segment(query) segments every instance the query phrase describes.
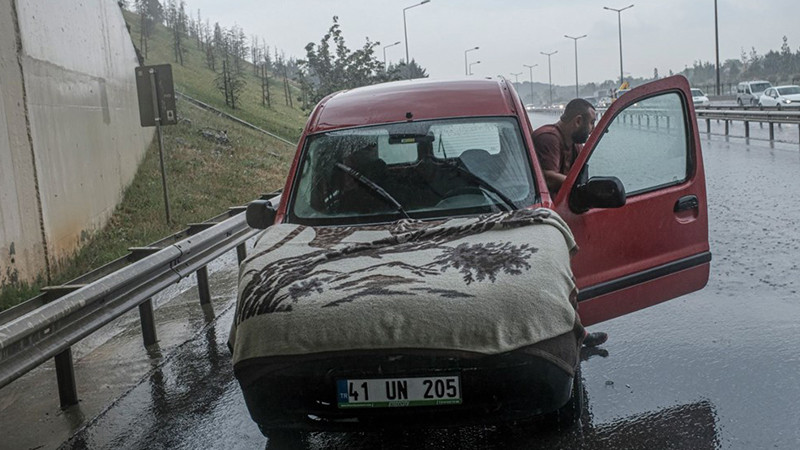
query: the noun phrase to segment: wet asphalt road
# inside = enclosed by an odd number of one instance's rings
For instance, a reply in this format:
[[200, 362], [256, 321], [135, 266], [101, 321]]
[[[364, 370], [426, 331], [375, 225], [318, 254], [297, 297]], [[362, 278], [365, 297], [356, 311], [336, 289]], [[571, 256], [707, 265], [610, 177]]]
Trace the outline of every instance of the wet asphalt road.
[[[559, 432], [535, 428], [475, 427], [446, 430], [427, 430], [402, 433], [312, 433], [303, 445], [311, 449], [372, 449], [376, 448], [451, 449], [495, 448], [502, 449], [571, 448], [597, 449], [640, 448], [711, 449], [800, 448], [800, 260], [800, 157], [796, 127], [784, 127], [788, 144], [702, 135], [709, 199], [711, 248], [713, 255], [711, 278], [705, 290], [593, 327], [611, 335], [602, 353], [587, 356], [582, 366], [587, 402], [581, 426]], [[80, 430], [61, 448], [274, 448], [251, 421], [233, 376], [226, 342], [232, 314], [233, 283], [227, 282], [214, 319], [189, 341], [161, 359], [136, 383], [95, 419], [85, 421]], [[220, 269], [230, 277], [234, 271]]]

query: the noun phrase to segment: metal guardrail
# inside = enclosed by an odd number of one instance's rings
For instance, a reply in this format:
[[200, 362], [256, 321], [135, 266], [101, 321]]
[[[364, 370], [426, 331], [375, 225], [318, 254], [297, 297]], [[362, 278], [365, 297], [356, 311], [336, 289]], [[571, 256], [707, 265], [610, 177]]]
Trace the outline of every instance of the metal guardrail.
[[[130, 254], [64, 285], [45, 288], [43, 294], [0, 314], [0, 389], [52, 357], [55, 361], [61, 406], [66, 407], [78, 403], [72, 359], [71, 346], [135, 307], [139, 307], [144, 343], [148, 345], [155, 343], [156, 338], [151, 297], [170, 285], [196, 272], [201, 304], [210, 303], [206, 264], [235, 247], [240, 263], [246, 256], [245, 241], [259, 231], [247, 226], [243, 207], [238, 207], [201, 224], [192, 224], [185, 230], [148, 246], [130, 249]], [[277, 203], [281, 197], [272, 193], [261, 197]]]
[[774, 127], [775, 124], [800, 124], [800, 110], [787, 111], [786, 109], [768, 108], [763, 108], [756, 110], [746, 107], [737, 107], [734, 109], [696, 109], [697, 118], [706, 120], [706, 133], [711, 134], [711, 120], [724, 120], [724, 135], [729, 136], [729, 125], [731, 121], [740, 121], [744, 123], [745, 133], [745, 138], [750, 138], [750, 123], [754, 122], [762, 124], [767, 123], [769, 127], [769, 140], [773, 142], [775, 138]]

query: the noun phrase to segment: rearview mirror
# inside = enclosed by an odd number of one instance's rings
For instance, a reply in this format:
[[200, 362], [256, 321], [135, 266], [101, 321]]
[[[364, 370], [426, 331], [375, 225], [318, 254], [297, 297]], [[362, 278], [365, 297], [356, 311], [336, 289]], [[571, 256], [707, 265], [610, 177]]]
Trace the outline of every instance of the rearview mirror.
[[265, 229], [274, 224], [276, 216], [276, 209], [269, 200], [256, 200], [249, 203], [246, 209], [246, 221], [249, 226], [256, 229]]
[[591, 208], [617, 208], [625, 205], [626, 201], [626, 194], [622, 182], [616, 177], [592, 177], [586, 183], [575, 186], [570, 194], [569, 199], [570, 209], [576, 213], [581, 213], [586, 211]]

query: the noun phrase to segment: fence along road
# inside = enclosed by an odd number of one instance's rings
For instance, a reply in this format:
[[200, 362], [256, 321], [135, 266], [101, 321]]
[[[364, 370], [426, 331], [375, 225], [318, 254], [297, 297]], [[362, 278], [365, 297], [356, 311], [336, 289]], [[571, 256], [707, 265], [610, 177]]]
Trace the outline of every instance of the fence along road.
[[[151, 297], [170, 285], [196, 272], [201, 305], [210, 302], [206, 264], [235, 247], [240, 263], [246, 256], [244, 242], [258, 232], [246, 225], [244, 207], [239, 207], [201, 224], [191, 224], [188, 229], [146, 247], [130, 249], [130, 254], [64, 285], [42, 289], [45, 293], [0, 314], [0, 389], [54, 356], [58, 383], [59, 395], [62, 408], [78, 403], [72, 359], [71, 346], [135, 307], [139, 307], [144, 343], [148, 345], [155, 343], [156, 338]], [[281, 198], [273, 193], [261, 197], [277, 204]]]

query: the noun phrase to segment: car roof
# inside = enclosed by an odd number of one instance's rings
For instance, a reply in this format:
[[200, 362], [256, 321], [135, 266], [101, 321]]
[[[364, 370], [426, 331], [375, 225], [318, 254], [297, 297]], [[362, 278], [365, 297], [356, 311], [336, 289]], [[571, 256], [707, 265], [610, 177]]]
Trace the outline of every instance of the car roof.
[[795, 88], [800, 87], [800, 86], [796, 85], [780, 85], [782, 86], [778, 86], [774, 87], [777, 89], [788, 88]]
[[385, 83], [338, 92], [327, 97], [318, 104], [309, 121], [306, 132], [310, 133], [375, 124], [409, 121], [409, 112], [412, 120], [426, 120], [438, 118], [480, 116], [504, 116], [515, 115], [516, 111], [509, 84], [504, 80], [477, 79], [473, 80], [441, 80], [419, 79]]

